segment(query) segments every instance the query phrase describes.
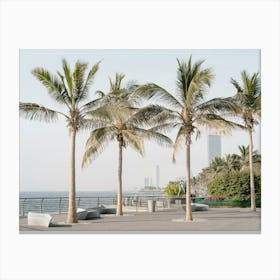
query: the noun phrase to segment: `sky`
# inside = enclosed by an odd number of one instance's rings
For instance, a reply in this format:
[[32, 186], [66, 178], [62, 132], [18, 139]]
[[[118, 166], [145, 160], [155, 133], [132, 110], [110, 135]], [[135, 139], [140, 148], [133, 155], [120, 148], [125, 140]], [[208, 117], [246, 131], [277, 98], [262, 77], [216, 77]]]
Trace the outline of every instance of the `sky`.
[[[225, 97], [235, 95], [235, 90], [230, 81], [231, 77], [240, 82], [241, 71], [246, 70], [251, 74], [255, 72], [260, 72], [260, 50], [228, 50], [158, 50], [154, 49], [124, 50], [47, 50], [21, 49], [20, 54], [20, 84], [19, 101], [24, 102], [34, 102], [56, 110], [65, 111], [63, 107], [52, 100], [43, 86], [31, 73], [34, 68], [42, 67], [55, 74], [57, 70], [61, 71], [61, 62], [64, 57], [70, 64], [72, 68], [77, 60], [89, 63], [89, 67], [102, 60], [89, 94], [89, 100], [94, 98], [95, 91], [100, 90], [107, 92], [109, 87], [109, 77], [114, 77], [116, 72], [125, 74], [125, 83], [132, 81], [139, 83], [155, 82], [172, 93], [176, 93], [176, 73], [177, 65], [176, 58], [187, 60], [191, 54], [194, 61], [204, 60], [203, 67], [211, 67], [215, 75], [214, 82], [207, 92], [206, 100], [217, 97]], [[61, 119], [53, 124], [27, 120], [20, 118], [20, 191], [68, 191], [69, 177], [70, 140], [65, 120]], [[143, 157], [130, 148], [125, 149], [123, 156], [123, 187], [124, 191], [134, 190], [143, 187], [145, 178], [150, 177], [154, 185], [156, 181], [156, 166], [159, 165], [159, 186], [163, 187], [170, 181], [183, 177], [185, 173], [185, 149], [179, 150], [176, 163], [172, 163], [172, 148], [163, 148], [152, 142], [145, 141], [145, 156]], [[76, 191], [102, 191], [117, 190], [117, 173], [118, 153], [117, 142], [112, 142], [100, 156], [85, 169], [81, 169], [81, 162], [89, 132], [82, 132], [77, 135], [76, 158]], [[194, 139], [191, 148], [191, 172], [194, 177], [208, 164], [207, 135], [214, 133], [204, 129], [198, 141]], [[231, 153], [238, 153], [238, 145], [248, 145], [248, 136], [246, 132], [238, 130], [233, 130], [230, 136], [221, 136], [222, 156]], [[257, 126], [253, 135], [254, 149], [261, 151], [260, 126]], [[168, 134], [174, 141], [175, 131]]]

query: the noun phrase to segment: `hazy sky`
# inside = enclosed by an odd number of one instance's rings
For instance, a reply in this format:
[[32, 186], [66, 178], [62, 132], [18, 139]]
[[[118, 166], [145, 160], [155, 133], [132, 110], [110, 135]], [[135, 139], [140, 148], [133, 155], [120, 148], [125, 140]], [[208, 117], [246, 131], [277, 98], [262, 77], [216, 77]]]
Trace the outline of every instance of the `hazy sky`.
[[[203, 66], [213, 68], [215, 79], [205, 99], [235, 95], [235, 89], [230, 83], [231, 76], [240, 82], [240, 72], [245, 69], [250, 73], [260, 71], [260, 52], [256, 50], [20, 50], [20, 102], [35, 102], [45, 106], [63, 111], [64, 107], [55, 103], [48, 95], [47, 90], [35, 78], [30, 71], [37, 67], [43, 67], [54, 73], [61, 68], [61, 59], [65, 57], [73, 69], [75, 61], [79, 60], [89, 63], [89, 67], [102, 59], [99, 70], [90, 91], [90, 97], [94, 98], [94, 91], [99, 90], [107, 92], [109, 86], [108, 77], [114, 77], [116, 72], [126, 74], [125, 82], [134, 81], [140, 83], [155, 82], [173, 93], [176, 89], [176, 73], [177, 65], [176, 58], [187, 60], [192, 53], [193, 60], [205, 60]], [[20, 190], [35, 190], [39, 191], [48, 190], [68, 190], [69, 168], [69, 154], [70, 150], [68, 130], [64, 118], [55, 123], [43, 123], [20, 119]], [[160, 169], [160, 186], [164, 187], [169, 181], [185, 175], [185, 150], [183, 149], [178, 153], [176, 165], [171, 162], [172, 149], [160, 147], [153, 143], [147, 141], [145, 147], [145, 157], [141, 156], [129, 148], [125, 149], [123, 159], [123, 189], [128, 190], [143, 187], [145, 177], [151, 177], [154, 183], [156, 179], [156, 164]], [[111, 143], [103, 153], [87, 168], [82, 170], [81, 163], [85, 145], [89, 132], [78, 133], [76, 151], [76, 180], [77, 190], [116, 190], [117, 178], [118, 149], [116, 143]], [[207, 143], [207, 135], [212, 132], [204, 130], [201, 136], [196, 142], [194, 138], [191, 148], [191, 171], [194, 176], [208, 164]], [[248, 135], [244, 132], [233, 130], [231, 136], [222, 136], [222, 155], [230, 153], [238, 153], [238, 145], [248, 145]], [[260, 129], [259, 126], [254, 134], [254, 149], [260, 150]], [[174, 132], [169, 135], [174, 139]]]

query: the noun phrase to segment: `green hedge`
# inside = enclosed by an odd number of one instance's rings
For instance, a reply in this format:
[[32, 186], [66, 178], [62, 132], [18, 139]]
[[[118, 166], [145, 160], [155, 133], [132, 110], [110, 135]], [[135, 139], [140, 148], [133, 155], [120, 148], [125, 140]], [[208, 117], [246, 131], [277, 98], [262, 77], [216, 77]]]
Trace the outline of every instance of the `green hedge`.
[[[245, 171], [239, 171], [233, 172], [221, 175], [213, 180], [208, 186], [208, 194], [212, 196], [218, 197], [222, 197], [226, 200], [230, 200], [243, 201], [250, 200], [250, 177], [249, 172]], [[256, 201], [261, 199], [261, 175], [255, 175], [254, 178], [255, 183], [255, 187]]]
[[[196, 199], [195, 203], [199, 203], [208, 205], [210, 207], [250, 207], [251, 205], [251, 204], [250, 200], [226, 200], [220, 201], [222, 200], [216, 201], [206, 201], [202, 199]], [[261, 200], [256, 200], [256, 207], [261, 207]]]

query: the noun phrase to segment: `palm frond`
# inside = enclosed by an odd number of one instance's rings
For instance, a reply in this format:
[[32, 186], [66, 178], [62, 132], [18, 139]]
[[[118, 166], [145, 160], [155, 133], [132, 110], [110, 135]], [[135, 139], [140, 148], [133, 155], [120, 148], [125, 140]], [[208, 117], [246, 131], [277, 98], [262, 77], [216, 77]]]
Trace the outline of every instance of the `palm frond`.
[[153, 130], [153, 131], [165, 133], [169, 132], [173, 129], [177, 127], [179, 127], [183, 124], [179, 122], [169, 121], [171, 122], [166, 122], [155, 125], [151, 126], [153, 127], [147, 128], [149, 130]]
[[70, 98], [71, 96], [72, 98], [73, 92], [73, 82], [72, 75], [69, 64], [68, 63], [66, 60], [67, 59], [62, 59], [62, 65], [64, 76], [67, 82], [67, 86]]
[[254, 97], [257, 98], [260, 96], [261, 96], [261, 78], [259, 74], [260, 73], [254, 73]]
[[104, 127], [98, 128], [91, 132], [90, 136], [87, 141], [86, 146], [86, 150], [83, 157], [82, 163], [82, 167], [86, 167], [87, 166], [102, 153], [112, 139], [114, 139], [115, 134], [115, 130], [113, 127], [109, 126], [108, 127]]
[[[87, 78], [84, 84], [81, 95], [82, 98], [86, 96], [88, 94], [89, 88], [92, 84], [94, 80], [95, 75], [97, 72], [99, 68], [99, 63], [100, 65], [101, 61], [98, 61], [91, 69], [88, 74]], [[102, 93], [99, 90], [98, 94]], [[102, 94], [101, 96], [103, 96]]]
[[189, 106], [197, 104], [200, 100], [202, 100], [205, 94], [206, 87], [210, 87], [213, 79], [214, 79], [214, 75], [211, 68], [207, 68], [203, 70], [200, 70], [200, 68], [201, 64], [196, 65], [195, 63], [194, 68], [191, 72], [190, 82], [188, 87], [186, 99], [186, 106]]
[[171, 110], [166, 109], [154, 116], [150, 118], [147, 124], [150, 126], [152, 126], [150, 125], [156, 126], [160, 124], [163, 124], [172, 122], [176, 123], [180, 121], [180, 119], [179, 115], [175, 112]]
[[60, 78], [63, 85], [63, 89], [61, 93], [62, 96], [65, 101], [66, 106], [67, 106], [69, 110], [71, 106], [71, 98], [69, 94], [69, 90], [65, 83], [65, 77], [58, 71], [57, 70], [57, 74]]
[[247, 74], [247, 70], [246, 72], [245, 70], [241, 72], [241, 76], [243, 84], [244, 89], [243, 90], [245, 93], [250, 94], [250, 78], [248, 72]]
[[207, 85], [209, 88], [212, 80], [214, 76], [211, 69], [209, 68], [201, 70], [201, 66], [204, 61], [202, 60], [197, 62], [192, 65], [192, 59], [190, 55], [188, 63], [181, 61], [181, 62], [177, 59], [178, 64], [177, 75], [177, 82], [178, 94], [181, 101], [187, 107], [191, 106], [194, 102], [198, 102], [199, 100], [203, 98], [204, 91]]
[[136, 134], [134, 130], [130, 131], [128, 130], [121, 131], [124, 138], [125, 143], [131, 147], [136, 151], [142, 155], [144, 155], [144, 152], [143, 139], [140, 135]]
[[261, 117], [261, 96], [259, 95], [255, 100], [253, 104], [254, 112], [258, 117]]
[[75, 65], [75, 68], [73, 74], [74, 87], [73, 88], [73, 97], [75, 101], [76, 102], [77, 102], [85, 98], [87, 91], [83, 91], [84, 87], [84, 82], [85, 72], [88, 66], [88, 64], [87, 63], [83, 63], [79, 61], [77, 61]]
[[142, 99], [149, 100], [154, 99], [158, 101], [161, 101], [165, 103], [178, 109], [180, 109], [183, 107], [181, 103], [171, 94], [167, 91], [158, 85], [153, 83], [149, 83], [142, 86], [138, 87], [132, 95], [132, 98], [137, 100], [138, 99]]
[[214, 72], [213, 74], [213, 69], [211, 68], [206, 68], [202, 70], [198, 73], [198, 77], [197, 78], [199, 82], [200, 82], [202, 86], [207, 85], [209, 88], [212, 84], [213, 80], [215, 77]]
[[121, 90], [121, 85], [122, 81], [125, 77], [125, 75], [121, 73], [116, 73], [115, 78], [115, 80], [113, 80], [110, 78], [109, 77], [110, 88], [110, 92], [116, 92], [120, 90]]
[[179, 148], [182, 147], [182, 142], [185, 141], [185, 134], [186, 136], [185, 127], [183, 126], [181, 126], [178, 131], [176, 137], [175, 141], [174, 142], [173, 149], [172, 160], [174, 164], [176, 161], [176, 154]]
[[80, 107], [81, 112], [85, 113], [86, 115], [89, 112], [102, 106], [104, 102], [103, 101], [103, 97], [99, 97], [99, 98], [93, 100], [85, 104]]
[[173, 111], [159, 105], [153, 105], [153, 104], [138, 109], [132, 116], [129, 121], [132, 123], [137, 124], [141, 126], [145, 126], [145, 125], [149, 126], [153, 125], [157, 125], [161, 123], [175, 119]]
[[106, 120], [105, 121], [101, 119], [96, 120], [90, 119], [84, 117], [80, 119], [79, 126], [79, 131], [87, 131], [92, 130], [106, 126], [108, 126], [112, 123], [110, 121]]
[[223, 118], [219, 115], [211, 113], [204, 113], [206, 114], [201, 114], [195, 121], [198, 125], [203, 126], [208, 128], [213, 129], [223, 134], [230, 134], [231, 130], [235, 128], [244, 129], [246, 128], [242, 125], [238, 123], [227, 120]]
[[163, 146], [170, 147], [173, 143], [171, 139], [167, 136], [163, 134], [158, 132], [159, 128], [155, 127], [147, 130], [146, 131], [144, 134], [144, 138], [150, 140], [154, 141], [161, 146]]
[[49, 122], [57, 121], [59, 112], [53, 110], [37, 104], [35, 103], [24, 103], [20, 102], [19, 105], [19, 110], [20, 116], [26, 119], [33, 120], [34, 120]]
[[233, 84], [233, 85], [236, 89], [238, 93], [243, 91], [241, 87], [237, 81], [235, 79], [231, 78], [231, 84]]
[[224, 135], [229, 135], [231, 131], [231, 127], [224, 125], [221, 121], [215, 120], [204, 119], [200, 119], [195, 122], [200, 126], [203, 126], [209, 129], [213, 130], [217, 133], [226, 134]]
[[258, 123], [255, 117], [260, 117], [261, 113], [261, 85], [260, 78], [258, 73], [254, 73], [250, 76], [246, 71], [242, 71], [241, 74], [242, 84], [243, 88], [233, 79], [231, 79], [232, 84], [237, 88], [237, 92], [233, 99], [235, 103], [239, 106], [239, 113], [238, 111], [239, 116], [243, 118], [244, 122], [248, 125], [250, 122], [252, 126], [253, 125]]
[[196, 110], [197, 110], [200, 112], [219, 113], [223, 113], [225, 112], [232, 113], [232, 115], [238, 115], [240, 112], [240, 106], [237, 105], [235, 101], [232, 97], [227, 97], [229, 98], [214, 98], [208, 101], [202, 103], [196, 106]]
[[93, 120], [96, 121], [100, 121], [117, 122], [121, 122], [123, 123], [130, 118], [131, 114], [131, 109], [125, 106], [120, 106], [122, 105], [117, 106], [109, 104], [109, 105], [99, 107], [99, 108], [87, 112], [87, 116]]
[[65, 100], [66, 100], [64, 95], [65, 91], [64, 86], [54, 75], [50, 74], [50, 72], [42, 68], [34, 68], [36, 69], [32, 70], [32, 74], [43, 84], [52, 98], [57, 102], [61, 104], [66, 104]]
[[189, 70], [190, 70], [189, 63], [191, 63], [191, 57], [190, 55], [188, 66], [184, 61], [180, 62], [178, 58], [177, 59], [178, 66], [177, 73], [177, 77], [176, 86], [177, 84], [179, 98], [182, 104], [184, 104], [186, 99], [188, 84], [187, 78]]

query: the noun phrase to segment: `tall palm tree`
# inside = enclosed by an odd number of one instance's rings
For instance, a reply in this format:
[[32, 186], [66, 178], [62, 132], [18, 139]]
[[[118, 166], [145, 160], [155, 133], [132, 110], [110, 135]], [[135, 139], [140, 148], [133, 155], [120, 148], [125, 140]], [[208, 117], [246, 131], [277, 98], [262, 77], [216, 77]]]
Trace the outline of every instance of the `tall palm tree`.
[[249, 158], [250, 180], [251, 204], [251, 210], [256, 212], [255, 191], [254, 181], [253, 162], [253, 143], [252, 134], [254, 130], [254, 126], [258, 123], [257, 119], [261, 116], [261, 83], [260, 78], [258, 73], [254, 73], [250, 76], [246, 71], [242, 71], [241, 74], [242, 82], [241, 86], [235, 79], [231, 78], [231, 82], [237, 91], [236, 95], [232, 98], [236, 106], [234, 111], [241, 117], [248, 132], [249, 140]]
[[219, 112], [230, 110], [232, 105], [230, 100], [218, 98], [203, 102], [207, 87], [209, 88], [214, 77], [211, 68], [202, 69], [203, 61], [199, 61], [192, 64], [192, 58], [190, 57], [187, 63], [177, 60], [178, 64], [177, 73], [177, 90], [173, 95], [165, 89], [154, 83], [147, 84], [142, 86], [135, 91], [135, 98], [140, 97], [147, 99], [155, 98], [168, 104], [172, 109], [166, 109], [166, 111], [153, 118], [153, 122], [165, 123], [170, 126], [177, 128], [177, 134], [174, 145], [173, 160], [175, 162], [175, 155], [182, 142], [185, 146], [186, 150], [186, 221], [192, 221], [191, 202], [190, 165], [190, 148], [192, 141], [192, 137], [195, 132], [199, 135], [199, 126], [209, 127], [225, 133], [233, 126], [233, 123], [222, 118], [219, 114]]
[[[103, 97], [104, 111], [105, 112], [102, 116], [94, 114], [94, 122], [99, 126], [92, 131], [87, 141], [85, 154], [84, 155], [82, 164], [83, 168], [87, 165], [99, 155], [111, 141], [116, 140], [118, 144], [118, 177], [117, 200], [117, 210], [116, 215], [119, 216], [123, 215], [122, 202], [122, 178], [123, 152], [125, 148], [129, 146], [142, 155], [144, 152], [144, 138], [156, 140], [160, 144], [167, 144], [171, 145], [172, 141], [166, 136], [158, 132], [161, 128], [160, 126], [147, 128], [149, 119], [161, 110], [160, 106], [153, 106], [153, 105], [138, 109], [132, 106], [132, 101], [130, 98], [133, 86], [126, 87], [122, 87], [122, 82], [124, 75], [120, 74], [116, 74], [115, 82], [110, 79], [110, 92]], [[97, 118], [99, 117], [100, 124], [99, 125]]]
[[57, 71], [57, 75], [52, 75], [49, 71], [42, 68], [37, 68], [32, 71], [32, 73], [47, 90], [52, 99], [66, 108], [67, 112], [65, 113], [45, 107], [35, 103], [24, 103], [20, 102], [19, 106], [20, 114], [21, 116], [30, 120], [35, 120], [48, 122], [52, 121], [56, 121], [59, 115], [65, 117], [70, 136], [70, 172], [69, 195], [69, 205], [67, 219], [67, 223], [77, 223], [76, 202], [76, 191], [75, 168], [75, 155], [76, 135], [79, 130], [85, 127], [90, 127], [93, 125], [86, 118], [87, 113], [92, 110], [101, 98], [98, 98], [83, 105], [79, 104], [87, 99], [89, 90], [99, 66], [100, 62], [96, 62], [86, 75], [88, 64], [77, 61], [73, 72], [71, 72], [70, 66], [64, 58], [62, 64], [63, 73]]

